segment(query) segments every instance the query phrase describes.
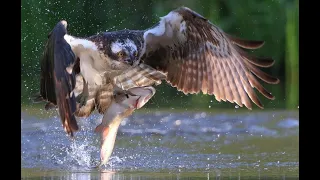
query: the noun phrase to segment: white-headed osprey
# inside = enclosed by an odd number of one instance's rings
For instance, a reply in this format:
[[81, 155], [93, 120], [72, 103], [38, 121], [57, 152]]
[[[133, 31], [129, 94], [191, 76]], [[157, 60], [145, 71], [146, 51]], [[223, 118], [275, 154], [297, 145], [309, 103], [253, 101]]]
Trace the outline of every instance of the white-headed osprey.
[[134, 110], [143, 106], [154, 95], [155, 90], [152, 86], [159, 83], [163, 80], [167, 81], [170, 85], [185, 93], [200, 93], [212, 95], [219, 101], [228, 101], [252, 109], [251, 99], [258, 107], [264, 108], [253, 89], [255, 88], [266, 97], [273, 100], [274, 96], [261, 85], [257, 78], [269, 84], [276, 84], [280, 81], [262, 71], [257, 67], [271, 67], [275, 62], [269, 58], [257, 58], [246, 53], [243, 49], [258, 49], [265, 43], [261, 41], [245, 40], [230, 36], [202, 16], [186, 7], [180, 7], [161, 18], [155, 26], [145, 30], [125, 30], [110, 32], [104, 32], [85, 38], [75, 37], [67, 34], [67, 21], [60, 21], [50, 34], [41, 63], [41, 80], [40, 95], [36, 99], [48, 101], [47, 107], [53, 106], [58, 107], [63, 126], [67, 133], [73, 136], [73, 132], [79, 130], [75, 117], [88, 117], [95, 108], [104, 115], [102, 124], [95, 129], [102, 134], [103, 142], [101, 152], [102, 164], [106, 163], [112, 151], [118, 127], [123, 118], [130, 115]]

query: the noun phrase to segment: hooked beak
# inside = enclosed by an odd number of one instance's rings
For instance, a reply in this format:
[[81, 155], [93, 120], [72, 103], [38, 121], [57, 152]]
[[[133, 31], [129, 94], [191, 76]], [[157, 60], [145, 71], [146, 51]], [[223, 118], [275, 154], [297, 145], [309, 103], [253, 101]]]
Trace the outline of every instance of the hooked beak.
[[133, 65], [134, 61], [135, 63], [136, 57], [132, 55], [131, 55], [123, 61], [125, 61], [125, 62], [131, 65]]

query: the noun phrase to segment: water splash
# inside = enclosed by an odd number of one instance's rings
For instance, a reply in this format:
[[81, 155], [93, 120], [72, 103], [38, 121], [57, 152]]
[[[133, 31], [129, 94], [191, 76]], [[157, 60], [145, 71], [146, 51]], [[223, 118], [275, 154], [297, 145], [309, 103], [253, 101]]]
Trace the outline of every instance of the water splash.
[[96, 158], [97, 157], [92, 157], [91, 153], [96, 153], [97, 150], [98, 149], [93, 146], [89, 146], [91, 145], [86, 141], [81, 142], [83, 143], [77, 142], [72, 142], [70, 148], [71, 149], [67, 149], [66, 154], [67, 160], [66, 158], [65, 163], [70, 162], [74, 165], [81, 167], [84, 167], [89, 168], [93, 166], [94, 161]]
[[[241, 166], [257, 167], [261, 168], [268, 163], [279, 161], [279, 166], [294, 165], [295, 161], [288, 161], [288, 156], [292, 157], [292, 143], [288, 149], [277, 146], [273, 155], [262, 151], [265, 146], [261, 147], [253, 141], [261, 142], [271, 137], [278, 141], [282, 139], [298, 135], [298, 116], [291, 113], [285, 114], [276, 113], [268, 114], [218, 114], [214, 115], [204, 112], [194, 113], [176, 113], [154, 112], [156, 113], [141, 114], [137, 113], [125, 120], [120, 127], [114, 151], [108, 165], [103, 168], [108, 169], [130, 170], [143, 169], [155, 170], [164, 169], [184, 171], [199, 169], [233, 168]], [[76, 138], [72, 141], [64, 132], [58, 117], [40, 121], [34, 117], [22, 114], [21, 132], [22, 136], [21, 144], [22, 148], [22, 167], [31, 168], [56, 169], [74, 171], [90, 171], [99, 163], [100, 135], [92, 131], [101, 120], [101, 116], [97, 115], [78, 120], [81, 130], [76, 133]], [[255, 152], [254, 156], [238, 153], [240, 152]], [[270, 156], [278, 159], [268, 160]]]

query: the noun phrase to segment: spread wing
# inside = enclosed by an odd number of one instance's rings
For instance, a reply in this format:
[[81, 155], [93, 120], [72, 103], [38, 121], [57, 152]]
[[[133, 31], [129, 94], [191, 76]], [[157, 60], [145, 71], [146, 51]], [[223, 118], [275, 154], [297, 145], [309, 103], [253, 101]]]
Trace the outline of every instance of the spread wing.
[[59, 110], [59, 112], [63, 126], [66, 132], [72, 136], [73, 136], [73, 132], [78, 130], [78, 126], [75, 118], [74, 113], [76, 110], [76, 102], [74, 94], [71, 94], [72, 90], [74, 89], [76, 84], [75, 77], [75, 71], [70, 72], [72, 73], [67, 72], [66, 68], [75, 63], [75, 55], [72, 50], [69, 44], [65, 41], [64, 37], [67, 33], [67, 28], [66, 30], [67, 22], [65, 21], [60, 21], [54, 28], [48, 37], [43, 56], [40, 63], [41, 65], [41, 71], [40, 90], [40, 94], [37, 98], [37, 101], [41, 99], [57, 106]]
[[235, 38], [225, 33], [202, 16], [187, 8], [182, 7], [171, 12], [167, 15], [161, 18], [160, 22], [152, 28], [146, 30], [144, 34], [145, 46], [145, 57], [142, 59], [144, 63], [166, 74], [166, 81], [179, 90], [185, 93], [200, 93], [214, 95], [218, 101], [228, 101], [232, 103], [237, 103], [241, 108], [244, 104], [248, 109], [252, 108], [250, 98], [258, 107], [263, 108], [262, 104], [254, 91], [255, 88], [266, 97], [274, 100], [274, 96], [265, 89], [257, 79], [258, 78], [267, 83], [276, 84], [280, 81], [262, 71], [257, 67], [271, 67], [275, 62], [269, 58], [260, 58], [254, 57], [246, 53], [243, 49], [256, 49], [261, 47], [265, 43], [262, 41], [252, 41]]

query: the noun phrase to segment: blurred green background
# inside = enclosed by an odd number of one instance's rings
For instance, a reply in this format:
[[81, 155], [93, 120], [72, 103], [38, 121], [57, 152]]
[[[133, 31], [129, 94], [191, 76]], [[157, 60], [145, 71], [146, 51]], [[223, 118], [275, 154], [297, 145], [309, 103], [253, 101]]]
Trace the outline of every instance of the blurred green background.
[[[101, 31], [111, 31], [123, 29], [145, 29], [150, 27], [170, 11], [180, 6], [186, 6], [201, 14], [228, 33], [238, 37], [256, 40], [266, 40], [265, 45], [260, 49], [253, 52], [255, 55], [272, 57], [277, 61], [272, 68], [262, 70], [278, 77], [282, 82], [278, 85], [263, 84], [276, 96], [276, 100], [271, 101], [258, 94], [266, 108], [275, 109], [297, 109], [299, 105], [299, 34], [298, 26], [299, 12], [299, 0], [196, 0], [149, 0], [62, 0], [58, 1], [50, 0], [23, 0], [21, 6], [21, 102], [21, 106], [31, 106], [30, 96], [39, 90], [40, 59], [48, 34], [58, 21], [64, 19], [68, 21], [68, 33], [75, 36], [89, 36]], [[205, 95], [185, 95], [163, 82], [157, 89], [156, 96], [144, 107], [151, 108], [169, 108], [180, 109], [209, 110], [220, 108], [234, 108], [235, 104], [223, 102], [217, 102], [213, 96]], [[253, 108], [258, 110], [257, 105]]]

